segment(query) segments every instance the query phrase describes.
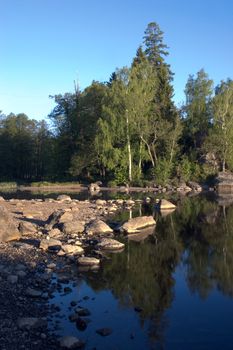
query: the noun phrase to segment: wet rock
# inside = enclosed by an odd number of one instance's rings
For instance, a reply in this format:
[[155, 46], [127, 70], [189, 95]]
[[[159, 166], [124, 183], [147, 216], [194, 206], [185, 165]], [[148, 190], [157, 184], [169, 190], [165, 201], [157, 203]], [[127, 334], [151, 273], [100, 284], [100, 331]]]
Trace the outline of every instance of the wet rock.
[[19, 239], [21, 236], [21, 234], [14, 223], [13, 220], [8, 212], [6, 208], [0, 205], [0, 242], [6, 242]]
[[101, 220], [94, 220], [86, 226], [86, 231], [88, 235], [103, 234], [113, 233], [113, 231], [106, 223]]
[[88, 266], [99, 265], [100, 261], [99, 259], [92, 257], [81, 257], [79, 258], [78, 259], [78, 264], [82, 266]]
[[124, 244], [116, 240], [109, 238], [104, 238], [97, 244], [97, 248], [101, 249], [102, 250], [114, 251], [115, 250], [120, 250], [124, 248]]
[[79, 317], [76, 321], [76, 326], [79, 330], [83, 331], [87, 328], [87, 324], [86, 320], [83, 319]]
[[71, 222], [67, 222], [63, 223], [62, 228], [61, 227], [63, 233], [68, 234], [78, 234], [84, 232], [85, 226], [85, 222], [83, 221], [69, 221]]
[[156, 223], [156, 222], [153, 217], [154, 216], [143, 216], [139, 217], [133, 218], [128, 221], [122, 225], [121, 229], [126, 232], [128, 233], [132, 233], [137, 232], [141, 229], [146, 227], [155, 225]]
[[111, 334], [112, 333], [112, 329], [110, 328], [102, 328], [97, 330], [96, 329], [96, 333], [102, 336], [107, 336]]
[[82, 309], [77, 309], [75, 310], [78, 315], [82, 317], [90, 316], [91, 315], [90, 311], [86, 308], [80, 308]]
[[72, 336], [64, 336], [60, 341], [60, 345], [62, 348], [71, 349], [75, 349], [82, 348], [85, 344], [85, 343], [76, 337]]

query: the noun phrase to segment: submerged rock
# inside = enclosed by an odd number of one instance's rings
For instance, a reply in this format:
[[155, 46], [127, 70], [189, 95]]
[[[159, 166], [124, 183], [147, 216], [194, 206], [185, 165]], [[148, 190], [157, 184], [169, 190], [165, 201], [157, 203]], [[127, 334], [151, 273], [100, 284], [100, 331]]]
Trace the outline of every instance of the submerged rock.
[[20, 232], [19, 231], [13, 221], [13, 220], [5, 207], [1, 206], [0, 207], [0, 242], [6, 242], [19, 239], [21, 236]]
[[137, 232], [141, 229], [146, 227], [155, 225], [156, 223], [156, 222], [153, 217], [154, 216], [142, 216], [140, 217], [132, 218], [122, 225], [121, 229], [126, 232], [128, 233], [132, 233]]

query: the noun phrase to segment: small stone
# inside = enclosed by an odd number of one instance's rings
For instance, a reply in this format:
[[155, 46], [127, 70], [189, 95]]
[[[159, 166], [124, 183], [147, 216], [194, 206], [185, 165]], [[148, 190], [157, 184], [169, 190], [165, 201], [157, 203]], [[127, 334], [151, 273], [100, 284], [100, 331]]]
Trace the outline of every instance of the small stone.
[[64, 336], [60, 341], [60, 346], [67, 349], [74, 349], [83, 347], [85, 344], [85, 343], [76, 337], [72, 336]]
[[102, 328], [97, 330], [96, 329], [96, 333], [102, 336], [107, 336], [111, 334], [112, 333], [112, 329], [110, 328]]
[[18, 276], [16, 275], [10, 275], [7, 277], [7, 281], [11, 283], [12, 284], [16, 284], [18, 281]]

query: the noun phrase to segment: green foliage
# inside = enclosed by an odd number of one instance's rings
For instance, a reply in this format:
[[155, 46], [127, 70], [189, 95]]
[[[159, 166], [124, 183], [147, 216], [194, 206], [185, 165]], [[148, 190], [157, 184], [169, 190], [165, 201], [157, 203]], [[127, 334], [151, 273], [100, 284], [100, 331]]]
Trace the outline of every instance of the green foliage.
[[155, 182], [159, 185], [166, 185], [168, 182], [171, 175], [172, 169], [171, 163], [166, 159], [160, 158], [162, 159], [159, 159], [154, 170]]

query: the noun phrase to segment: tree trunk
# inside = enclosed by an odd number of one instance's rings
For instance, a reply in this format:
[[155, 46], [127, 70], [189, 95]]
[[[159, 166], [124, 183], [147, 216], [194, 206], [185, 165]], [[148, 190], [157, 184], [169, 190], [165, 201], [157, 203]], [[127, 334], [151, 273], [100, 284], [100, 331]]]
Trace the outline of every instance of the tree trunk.
[[128, 157], [128, 174], [129, 182], [133, 181], [132, 180], [132, 161], [131, 146], [130, 141], [129, 128], [129, 124], [128, 111], [126, 111], [126, 123], [127, 129], [126, 127], [127, 131], [127, 141]]

